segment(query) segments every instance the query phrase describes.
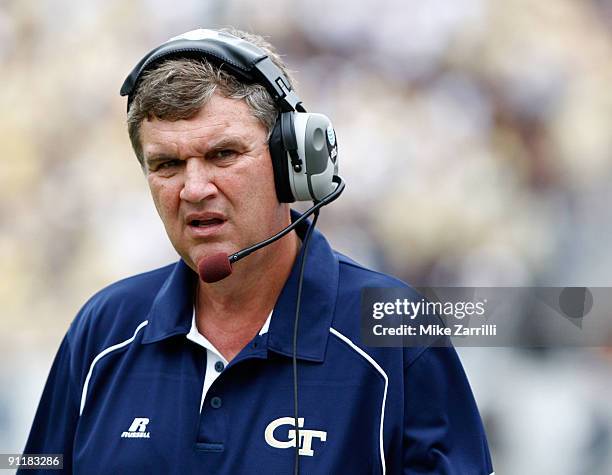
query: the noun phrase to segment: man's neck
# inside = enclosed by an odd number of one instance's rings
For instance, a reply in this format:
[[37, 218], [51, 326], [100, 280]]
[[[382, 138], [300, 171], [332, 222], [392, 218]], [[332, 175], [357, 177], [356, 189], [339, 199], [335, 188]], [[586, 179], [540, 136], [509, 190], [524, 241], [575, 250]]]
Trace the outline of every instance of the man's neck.
[[234, 357], [259, 331], [273, 308], [290, 273], [299, 250], [300, 240], [294, 231], [280, 240], [258, 251], [236, 264], [233, 273], [223, 281], [213, 284], [198, 283], [196, 299], [196, 322], [199, 331], [213, 343], [228, 360]]

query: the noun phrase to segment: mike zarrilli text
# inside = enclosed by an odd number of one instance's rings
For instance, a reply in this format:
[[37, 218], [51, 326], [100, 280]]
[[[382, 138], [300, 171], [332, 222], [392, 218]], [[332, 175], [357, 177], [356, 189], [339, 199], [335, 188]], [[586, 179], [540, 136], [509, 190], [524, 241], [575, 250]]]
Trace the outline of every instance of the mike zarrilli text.
[[493, 336], [497, 335], [497, 324], [485, 324], [475, 327], [471, 327], [461, 324], [455, 324], [450, 327], [434, 324], [413, 326], [413, 325], [404, 324], [396, 327], [385, 327], [382, 325], [376, 325], [372, 328], [374, 336]]

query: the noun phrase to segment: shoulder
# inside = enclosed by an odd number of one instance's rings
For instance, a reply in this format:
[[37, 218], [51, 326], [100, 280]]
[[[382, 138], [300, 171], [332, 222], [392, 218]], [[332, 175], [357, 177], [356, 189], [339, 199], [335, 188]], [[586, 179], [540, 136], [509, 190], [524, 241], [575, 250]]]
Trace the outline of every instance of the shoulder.
[[361, 335], [361, 313], [362, 291], [367, 288], [401, 288], [408, 296], [418, 300], [422, 297], [413, 287], [396, 277], [367, 267], [355, 261], [342, 253], [335, 252], [339, 265], [338, 292], [335, 316], [332, 326], [339, 333], [343, 335], [361, 350], [380, 362], [391, 361], [400, 363], [402, 367], [409, 366], [422, 355], [426, 348], [421, 347], [409, 348], [382, 348], [368, 347], [363, 343]]
[[82, 356], [100, 351], [101, 348], [107, 347], [132, 336], [138, 325], [145, 321], [156, 296], [176, 264], [172, 264], [167, 266], [120, 280], [104, 288], [92, 296], [84, 305], [74, 319], [68, 331], [67, 336], [70, 346]]
[[135, 303], [149, 300], [151, 296], [155, 296], [174, 268], [177, 263], [173, 263], [166, 266], [122, 279], [107, 286], [96, 293], [87, 301], [84, 307], [99, 307], [116, 304], [127, 301]]
[[367, 288], [399, 288], [409, 298], [419, 299], [422, 297], [415, 289], [405, 282], [394, 276], [363, 266], [352, 259], [340, 253], [336, 253], [339, 265], [338, 290], [338, 299], [341, 301], [355, 302], [355, 299], [361, 301], [361, 295], [363, 290]]
[[339, 264], [340, 276], [340, 284], [348, 288], [359, 288], [359, 290], [364, 287], [395, 287], [410, 288], [406, 283], [395, 277], [366, 267], [347, 256], [339, 252], [335, 252]]

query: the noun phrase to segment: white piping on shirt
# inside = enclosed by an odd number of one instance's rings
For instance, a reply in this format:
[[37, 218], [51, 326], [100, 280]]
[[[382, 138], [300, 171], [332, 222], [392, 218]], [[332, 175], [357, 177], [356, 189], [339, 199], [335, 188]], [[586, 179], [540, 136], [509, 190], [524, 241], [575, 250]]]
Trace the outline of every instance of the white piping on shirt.
[[109, 347], [104, 350], [97, 355], [92, 362], [88, 373], [83, 386], [80, 407], [79, 416], [81, 416], [83, 411], [86, 399], [88, 389], [88, 385], [93, 372], [94, 367], [99, 360], [111, 352], [115, 350], [123, 347], [131, 343], [135, 338], [137, 334], [142, 328], [148, 324], [148, 319], [139, 324], [134, 333], [132, 337], [124, 341]]
[[336, 330], [332, 327], [330, 327], [330, 332], [346, 343], [354, 350], [365, 359], [383, 376], [385, 383], [382, 404], [380, 419], [380, 432], [379, 439], [382, 474], [385, 475], [386, 470], [383, 441], [384, 415], [388, 386], [388, 376], [378, 363], [360, 348], [355, 345], [350, 339]]

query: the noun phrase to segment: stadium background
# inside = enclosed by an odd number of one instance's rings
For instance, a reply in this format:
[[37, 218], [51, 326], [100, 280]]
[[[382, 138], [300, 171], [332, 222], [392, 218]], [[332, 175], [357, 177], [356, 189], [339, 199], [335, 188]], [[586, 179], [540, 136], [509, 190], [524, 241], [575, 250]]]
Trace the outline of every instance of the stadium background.
[[[21, 451], [53, 356], [73, 315], [92, 293], [118, 279], [176, 259], [156, 215], [124, 128], [125, 102], [117, 93], [126, 74], [144, 52], [169, 37], [196, 27], [238, 26], [270, 37], [297, 75], [300, 93], [310, 111], [322, 111], [334, 119], [340, 146], [341, 171], [349, 185], [344, 197], [322, 213], [321, 227], [338, 249], [373, 267], [396, 274], [414, 285], [612, 285], [611, 155], [612, 151], [612, 0], [359, 0], [260, 0], [121, 1], [117, 0], [0, 1], [0, 128], [2, 132], [0, 186], [2, 284], [0, 288], [0, 453]], [[497, 474], [612, 474], [612, 353], [601, 349], [470, 349], [460, 351], [487, 427]]]

